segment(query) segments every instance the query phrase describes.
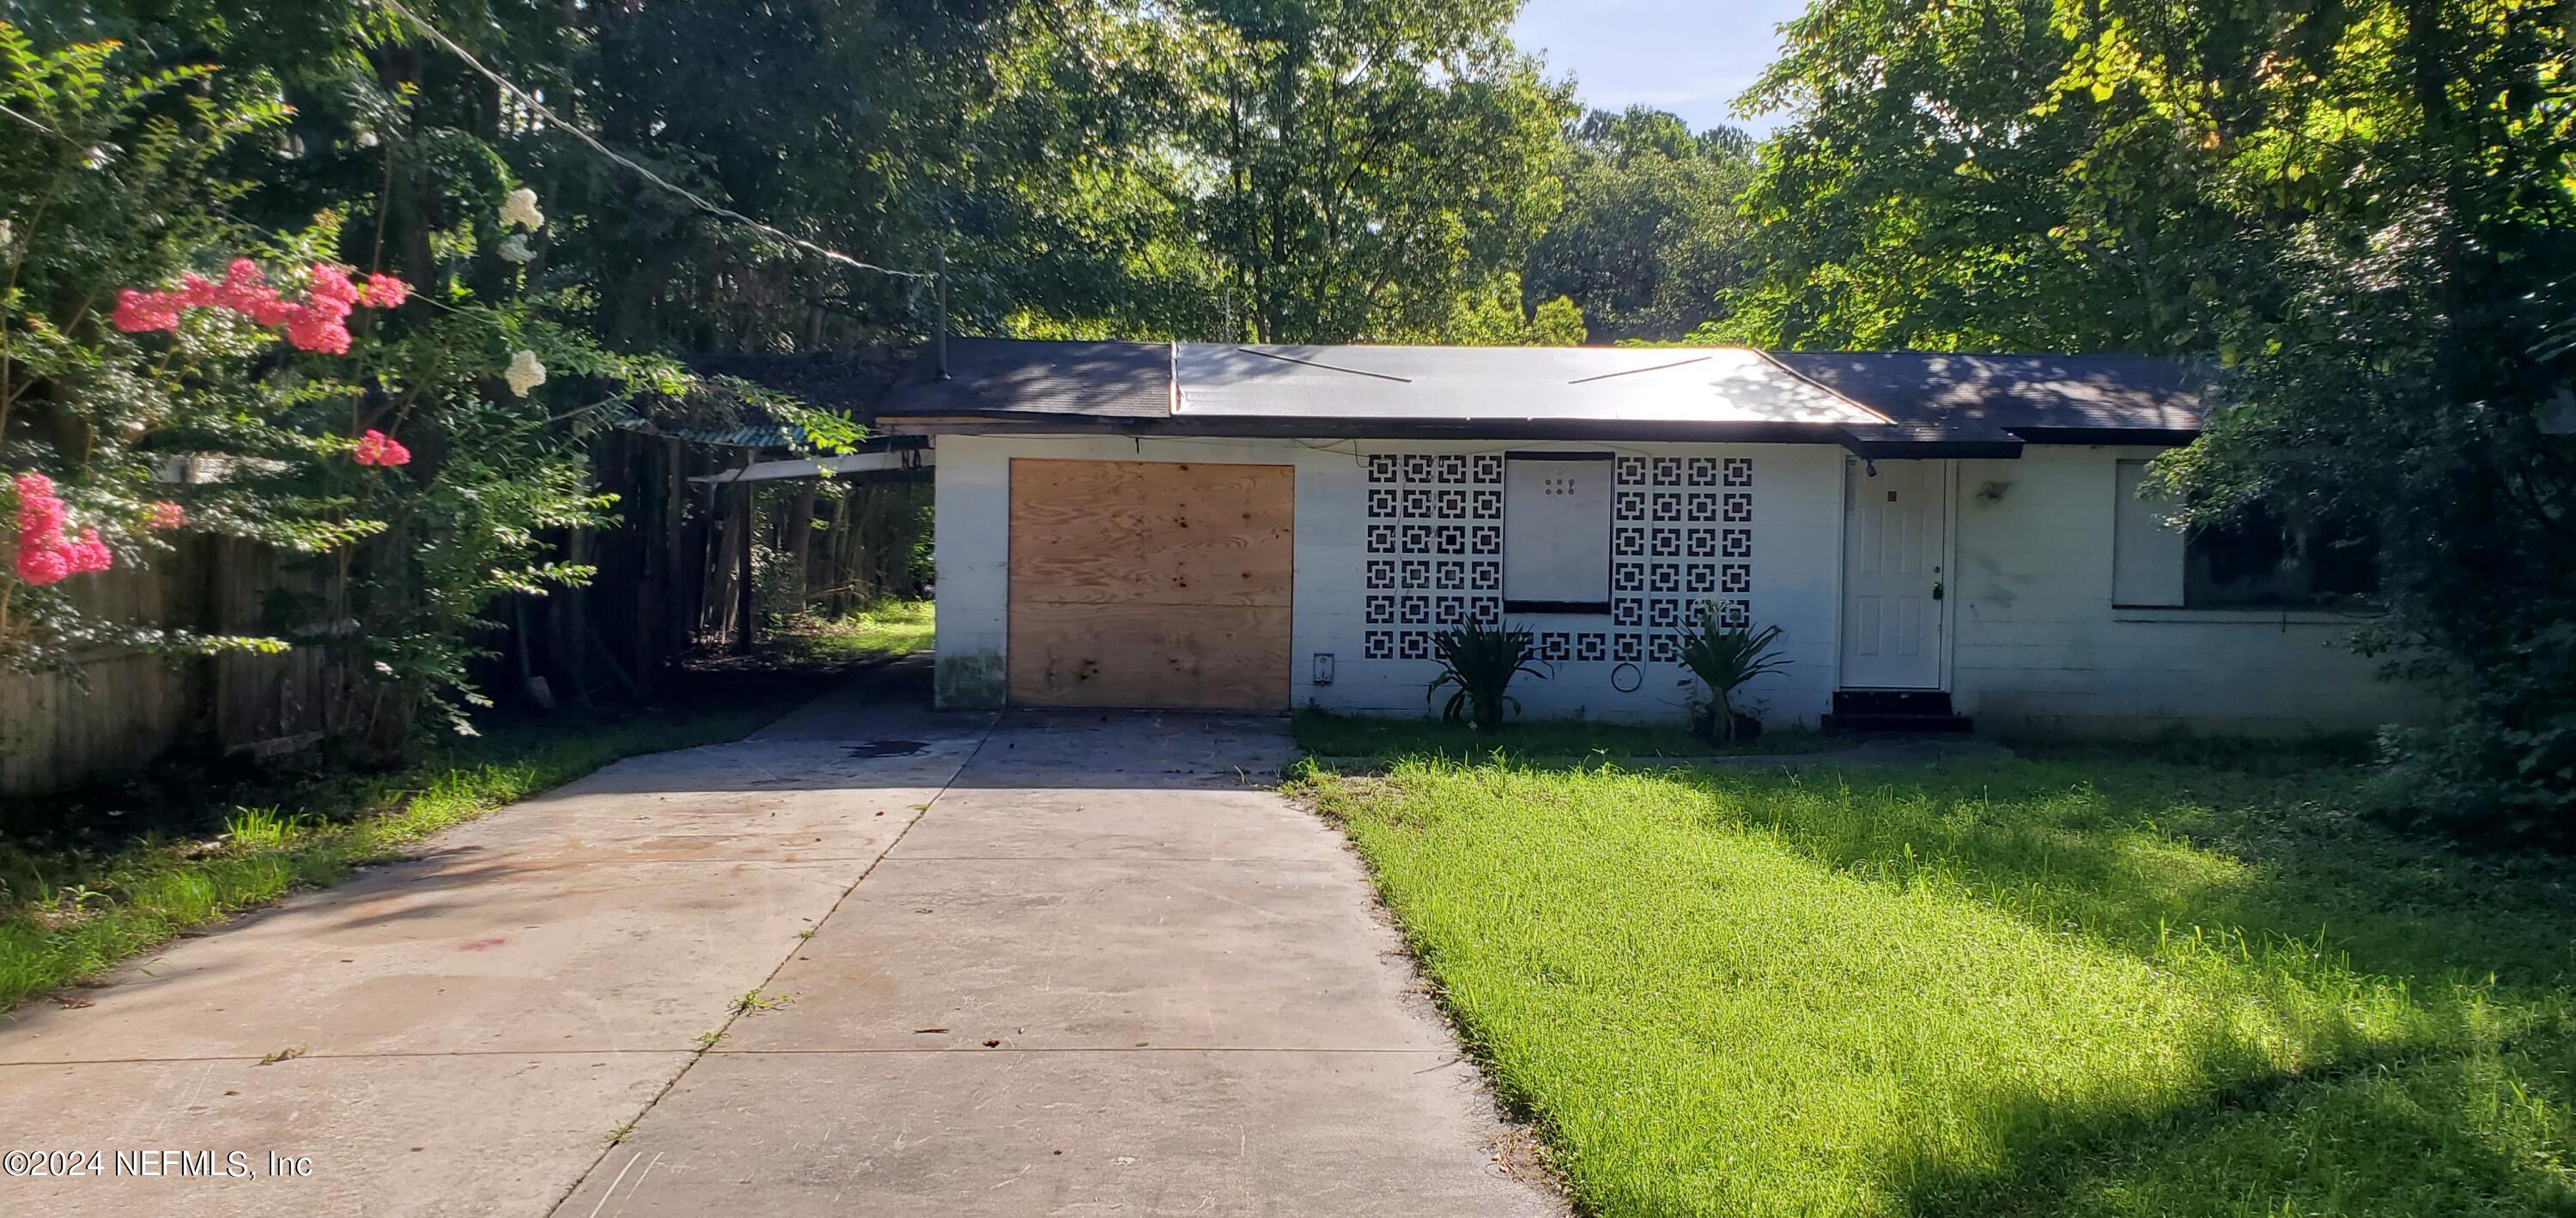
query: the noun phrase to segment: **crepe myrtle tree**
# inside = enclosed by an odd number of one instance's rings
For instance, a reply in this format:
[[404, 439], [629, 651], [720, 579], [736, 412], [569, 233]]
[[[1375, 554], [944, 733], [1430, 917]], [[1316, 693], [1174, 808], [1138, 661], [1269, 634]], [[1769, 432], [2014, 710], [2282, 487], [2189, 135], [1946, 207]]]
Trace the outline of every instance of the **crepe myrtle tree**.
[[[599, 426], [685, 401], [699, 415], [754, 403], [803, 426], [825, 448], [855, 441], [855, 427], [736, 382], [701, 382], [668, 359], [607, 351], [574, 323], [587, 301], [530, 289], [517, 250], [545, 223], [531, 192], [500, 179], [458, 184], [469, 222], [449, 239], [459, 261], [422, 285], [343, 263], [343, 216], [325, 210], [296, 232], [263, 231], [229, 218], [246, 185], [221, 178], [225, 150], [286, 120], [270, 89], [232, 86], [210, 67], [128, 74], [111, 42], [41, 52], [0, 22], [0, 100], [17, 118], [0, 122], [0, 486], [7, 564], [0, 572], [0, 670], [69, 669], [102, 644], [189, 653], [324, 647], [347, 684], [332, 692], [332, 730], [351, 739], [384, 741], [427, 706], [469, 732], [462, 705], [482, 702], [465, 677], [479, 615], [499, 592], [537, 593], [589, 579], [591, 568], [552, 559], [550, 531], [610, 524], [614, 499], [593, 485], [582, 443]], [[147, 565], [185, 531], [241, 538], [274, 548], [305, 576], [255, 635], [211, 635], [99, 617], [78, 593], [85, 581], [119, 565]], [[498, 260], [500, 274], [469, 275], [476, 248]], [[476, 279], [505, 285], [489, 300], [467, 286]]]

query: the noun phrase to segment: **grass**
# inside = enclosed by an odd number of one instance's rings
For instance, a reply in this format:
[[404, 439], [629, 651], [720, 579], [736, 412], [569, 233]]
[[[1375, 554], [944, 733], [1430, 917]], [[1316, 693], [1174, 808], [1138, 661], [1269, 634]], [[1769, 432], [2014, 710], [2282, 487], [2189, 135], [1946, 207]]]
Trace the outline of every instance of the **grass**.
[[317, 775], [247, 786], [264, 796], [261, 806], [191, 808], [168, 792], [145, 792], [140, 799], [73, 799], [11, 808], [0, 828], [0, 1009], [95, 975], [182, 932], [302, 888], [335, 883], [360, 865], [396, 858], [422, 838], [632, 755], [737, 739], [778, 714], [775, 703], [718, 699], [683, 710], [653, 711], [626, 718], [573, 717], [491, 723], [482, 737], [453, 741], [399, 770], [369, 775]]
[[1498, 753], [1515, 759], [1575, 759], [1624, 761], [1655, 758], [1685, 758], [1743, 754], [1768, 755], [1811, 752], [1838, 747], [1834, 739], [1808, 730], [1769, 730], [1753, 742], [1719, 746], [1697, 738], [1683, 724], [1647, 725], [1581, 720], [1511, 720], [1495, 731], [1485, 732], [1432, 717], [1402, 718], [1341, 715], [1309, 707], [1293, 715], [1292, 728], [1299, 747], [1316, 756], [1386, 761], [1401, 758], [1439, 758], [1457, 761], [1489, 759]]
[[1466, 1038], [1508, 1101], [1533, 1116], [1581, 1205], [1601, 1215], [2528, 1215], [2576, 1213], [2576, 870], [2563, 863], [2482, 859], [2391, 836], [2342, 813], [2360, 783], [2352, 767], [2317, 758], [2172, 761], [2093, 750], [1940, 770], [1809, 773], [1403, 760], [1365, 777], [1310, 771], [1305, 789], [1347, 827]]
[[799, 648], [818, 658], [860, 659], [900, 656], [933, 648], [935, 606], [932, 601], [888, 600], [839, 618], [819, 621], [791, 635]]

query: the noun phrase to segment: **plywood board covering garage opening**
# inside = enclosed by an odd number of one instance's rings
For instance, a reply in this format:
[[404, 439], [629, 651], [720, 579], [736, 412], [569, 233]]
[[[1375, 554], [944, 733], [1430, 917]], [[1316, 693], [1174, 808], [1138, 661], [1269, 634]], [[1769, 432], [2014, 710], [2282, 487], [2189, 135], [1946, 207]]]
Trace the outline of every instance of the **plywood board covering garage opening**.
[[1287, 707], [1293, 566], [1294, 473], [1285, 465], [1016, 459], [1011, 461], [1008, 650], [1010, 696], [1021, 705], [1276, 710]]

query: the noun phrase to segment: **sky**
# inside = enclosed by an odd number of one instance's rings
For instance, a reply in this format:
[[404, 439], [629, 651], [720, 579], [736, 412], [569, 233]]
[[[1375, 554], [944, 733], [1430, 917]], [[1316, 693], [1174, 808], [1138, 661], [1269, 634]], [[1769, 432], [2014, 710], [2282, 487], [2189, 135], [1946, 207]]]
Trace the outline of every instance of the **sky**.
[[1578, 100], [1587, 107], [1617, 110], [1637, 103], [1676, 112], [1695, 130], [1730, 122], [1757, 135], [1766, 134], [1782, 117], [1746, 119], [1732, 115], [1733, 100], [1758, 77], [1779, 48], [1776, 26], [1804, 11], [1805, 0], [1529, 0], [1513, 30], [1519, 46], [1542, 56], [1552, 77], [1575, 76]]

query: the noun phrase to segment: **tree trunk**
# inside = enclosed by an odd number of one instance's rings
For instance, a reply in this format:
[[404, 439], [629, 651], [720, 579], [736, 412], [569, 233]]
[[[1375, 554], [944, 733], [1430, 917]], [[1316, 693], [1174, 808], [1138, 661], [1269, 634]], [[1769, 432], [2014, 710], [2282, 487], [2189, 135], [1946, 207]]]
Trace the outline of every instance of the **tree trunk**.
[[852, 573], [849, 556], [852, 530], [852, 519], [859, 492], [855, 487], [841, 493], [833, 502], [832, 520], [824, 544], [826, 573], [824, 586], [827, 591], [826, 611], [836, 616], [850, 611], [850, 584]]
[[785, 516], [781, 549], [786, 553], [788, 569], [795, 575], [796, 604], [781, 607], [783, 612], [802, 612], [811, 600], [808, 590], [813, 586], [809, 564], [814, 515], [820, 480], [808, 479], [801, 482]]
[[[658, 668], [673, 664], [686, 650], [694, 622], [680, 611], [693, 571], [683, 560], [691, 553], [687, 544], [687, 510], [686, 453], [679, 440], [667, 438], [662, 441], [664, 491], [663, 544], [666, 557], [663, 569], [665, 612], [661, 627], [663, 631]], [[703, 569], [693, 572], [702, 578]]]
[[[434, 187], [422, 172], [409, 142], [413, 134], [410, 111], [416, 108], [416, 101], [406, 103], [404, 125], [399, 137], [386, 143], [385, 197], [380, 201], [380, 232], [390, 241], [406, 281], [424, 287], [431, 284], [437, 267], [429, 239], [434, 225]], [[416, 99], [422, 94], [424, 51], [415, 45], [389, 44], [378, 49], [375, 62], [380, 83], [394, 96]]]

